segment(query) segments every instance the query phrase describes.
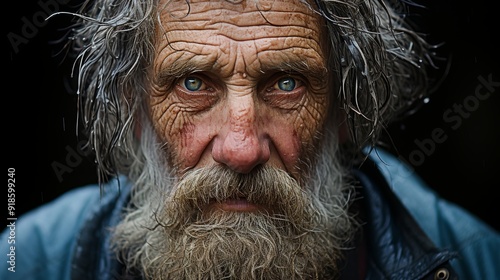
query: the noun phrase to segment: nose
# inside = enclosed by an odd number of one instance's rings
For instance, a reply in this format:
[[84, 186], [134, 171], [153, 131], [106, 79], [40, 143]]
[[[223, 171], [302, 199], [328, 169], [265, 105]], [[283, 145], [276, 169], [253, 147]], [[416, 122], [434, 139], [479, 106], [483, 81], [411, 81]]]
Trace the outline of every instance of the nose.
[[242, 173], [249, 173], [252, 169], [258, 165], [266, 163], [270, 157], [269, 139], [262, 132], [262, 128], [257, 125], [255, 109], [253, 98], [252, 97], [229, 104], [228, 112], [228, 119], [223, 125], [214, 141], [212, 149], [212, 157], [217, 162], [225, 165], [237, 172]]

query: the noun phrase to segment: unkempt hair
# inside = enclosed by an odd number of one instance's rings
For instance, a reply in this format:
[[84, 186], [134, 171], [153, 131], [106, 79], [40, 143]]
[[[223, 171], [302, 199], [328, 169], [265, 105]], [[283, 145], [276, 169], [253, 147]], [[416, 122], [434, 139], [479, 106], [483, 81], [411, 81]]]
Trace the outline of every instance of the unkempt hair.
[[[316, 0], [309, 6], [323, 16], [328, 28], [328, 37], [330, 44], [329, 70], [334, 79], [336, 86], [331, 93], [338, 105], [332, 117], [344, 116], [350, 132], [351, 144], [348, 153], [354, 156], [359, 155], [361, 148], [376, 144], [383, 130], [396, 118], [417, 100], [428, 94], [427, 66], [431, 65], [431, 48], [406, 20], [408, 3], [402, 0]], [[135, 152], [137, 144], [134, 135], [134, 128], [146, 109], [145, 104], [147, 97], [147, 69], [153, 61], [153, 52], [155, 28], [158, 23], [158, 0], [88, 0], [82, 6], [80, 11], [76, 13], [77, 23], [72, 36], [73, 48], [78, 54], [75, 64], [78, 80], [78, 91], [80, 103], [80, 117], [91, 147], [94, 151], [101, 177], [122, 172], [128, 172], [130, 164], [139, 156]]]

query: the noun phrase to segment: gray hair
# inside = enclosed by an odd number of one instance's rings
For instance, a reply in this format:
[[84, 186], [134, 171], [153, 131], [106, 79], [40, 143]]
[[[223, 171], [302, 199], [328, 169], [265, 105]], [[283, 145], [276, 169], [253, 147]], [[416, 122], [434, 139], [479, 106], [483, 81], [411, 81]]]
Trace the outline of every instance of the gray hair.
[[[406, 20], [405, 8], [407, 3], [399, 0], [315, 0], [315, 10], [322, 15], [327, 24], [331, 51], [330, 70], [338, 84], [332, 93], [340, 106], [333, 112], [346, 116], [351, 138], [347, 158], [358, 156], [362, 147], [376, 144], [383, 130], [415, 102], [428, 94], [429, 82], [427, 75], [427, 66], [432, 65], [430, 45], [416, 32]], [[78, 21], [71, 38], [78, 55], [75, 64], [77, 69], [80, 115], [91, 147], [95, 152], [100, 178], [122, 172], [128, 173], [134, 160], [140, 157], [137, 140], [134, 134], [134, 126], [148, 115], [144, 102], [147, 92], [147, 68], [153, 60], [154, 30], [157, 23], [158, 0], [99, 0], [93, 1], [87, 0], [76, 15]]]

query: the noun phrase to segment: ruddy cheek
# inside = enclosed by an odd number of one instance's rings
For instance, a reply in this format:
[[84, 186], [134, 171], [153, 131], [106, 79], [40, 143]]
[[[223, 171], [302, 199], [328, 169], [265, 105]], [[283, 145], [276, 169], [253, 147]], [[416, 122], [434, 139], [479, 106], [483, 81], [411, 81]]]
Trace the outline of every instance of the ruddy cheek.
[[165, 145], [165, 150], [169, 152], [171, 164], [177, 169], [183, 169], [190, 165], [195, 161], [196, 153], [197, 143], [195, 135], [195, 125], [190, 122], [184, 122], [181, 124], [177, 124], [173, 123], [173, 126], [166, 130], [162, 136]]
[[289, 151], [288, 160], [293, 161], [297, 169], [307, 168], [307, 166], [301, 166], [302, 164], [306, 164], [316, 156], [317, 147], [314, 146], [321, 135], [320, 136], [325, 118], [324, 106], [316, 104], [316, 106], [305, 106], [300, 109], [295, 117], [293, 122], [289, 122], [290, 131], [287, 136], [288, 138]]
[[181, 173], [185, 170], [187, 170], [197, 166], [205, 165], [207, 162], [202, 162], [203, 158], [207, 156], [205, 154], [210, 148], [210, 144], [212, 140], [211, 132], [214, 128], [213, 123], [209, 121], [211, 117], [206, 117], [197, 121], [197, 118], [192, 118], [189, 123], [185, 123], [174, 137], [170, 138], [170, 142], [173, 146], [169, 146], [174, 160], [174, 164]]
[[266, 121], [268, 129], [271, 145], [271, 153], [278, 156], [272, 156], [270, 162], [274, 165], [283, 167], [289, 172], [295, 175], [297, 173], [296, 169], [301, 152], [300, 139], [296, 130], [290, 123], [288, 118], [275, 117], [274, 119]]
[[180, 130], [179, 134], [181, 146], [180, 147], [181, 150], [187, 151], [185, 155], [189, 158], [193, 157], [192, 156], [192, 153], [189, 148], [191, 146], [194, 144], [194, 136], [195, 126], [190, 123], [186, 123]]
[[178, 148], [179, 156], [178, 162], [181, 162], [183, 167], [186, 168], [195, 166], [198, 162], [200, 158], [202, 153], [209, 141], [208, 138], [202, 136], [204, 133], [195, 125], [191, 123], [184, 125], [180, 132], [181, 143]]
[[287, 140], [285, 146], [286, 144], [286, 151], [283, 156], [284, 158], [283, 160], [294, 167], [295, 170], [298, 165], [299, 160], [301, 152], [301, 142], [297, 132], [295, 129], [291, 129], [291, 130], [287, 135], [285, 139]]

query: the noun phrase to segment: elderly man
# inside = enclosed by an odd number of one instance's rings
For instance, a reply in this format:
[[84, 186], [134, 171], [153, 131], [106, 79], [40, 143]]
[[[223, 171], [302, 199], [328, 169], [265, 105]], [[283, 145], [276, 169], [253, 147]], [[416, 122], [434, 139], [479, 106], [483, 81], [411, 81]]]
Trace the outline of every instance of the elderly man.
[[[486, 225], [458, 207], [440, 199], [401, 163], [375, 145], [384, 127], [416, 99], [426, 95], [428, 81], [425, 68], [432, 63], [429, 46], [403, 20], [399, 4], [380, 1], [274, 1], [270, 0], [214, 1], [121, 1], [100, 0], [86, 3], [77, 16], [80, 20], [71, 38], [79, 55], [77, 61], [81, 114], [101, 175], [100, 185], [76, 189], [52, 203], [25, 215], [18, 222], [13, 273], [7, 256], [1, 275], [12, 279], [454, 279], [459, 275], [466, 279], [493, 279], [498, 276], [500, 236]], [[2, 252], [9, 251], [2, 242]]]

